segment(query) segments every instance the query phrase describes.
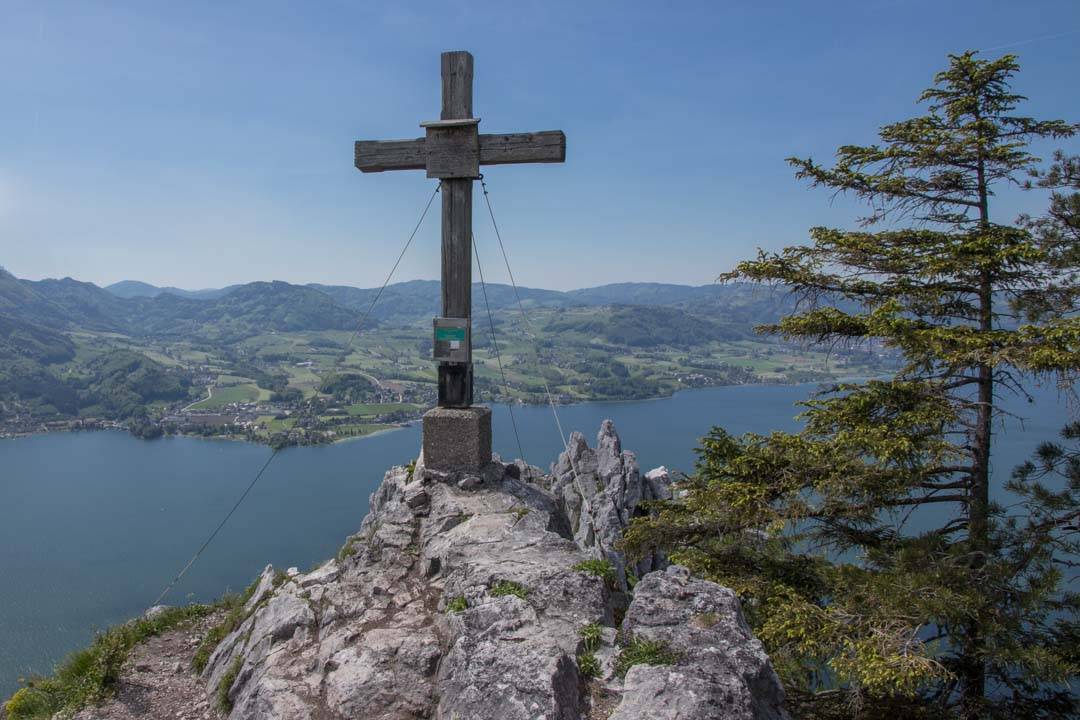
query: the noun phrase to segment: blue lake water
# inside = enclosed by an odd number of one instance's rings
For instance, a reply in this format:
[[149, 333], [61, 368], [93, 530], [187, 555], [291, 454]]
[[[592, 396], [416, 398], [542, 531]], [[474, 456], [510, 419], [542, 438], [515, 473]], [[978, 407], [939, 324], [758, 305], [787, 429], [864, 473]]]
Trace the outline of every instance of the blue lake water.
[[[95, 631], [139, 614], [152, 602], [224, 516], [271, 451], [262, 445], [178, 437], [145, 441], [117, 432], [44, 435], [0, 442], [0, 698], [17, 689], [17, 677], [46, 672], [69, 652], [86, 644]], [[329, 446], [287, 449], [281, 453], [221, 533], [164, 602], [207, 601], [247, 585], [265, 564], [306, 568], [334, 554], [367, 512], [368, 498], [390, 465], [409, 463], [419, 450], [419, 426]], [[796, 402], [807, 397], [814, 386], [747, 386], [688, 391], [660, 400], [582, 404], [558, 409], [565, 431], [581, 430], [592, 445], [602, 419], [614, 419], [625, 449], [636, 451], [643, 470], [660, 465], [692, 471], [696, 441], [717, 423], [734, 433], [795, 429]], [[1054, 389], [1035, 389], [1035, 404], [1008, 403], [1026, 422], [1011, 421], [996, 430], [995, 473], [1002, 479], [1042, 441], [1056, 435], [1071, 413]], [[514, 412], [527, 461], [546, 468], [562, 448], [549, 407], [515, 407]], [[519, 456], [507, 407], [494, 407], [494, 447], [505, 459]]]

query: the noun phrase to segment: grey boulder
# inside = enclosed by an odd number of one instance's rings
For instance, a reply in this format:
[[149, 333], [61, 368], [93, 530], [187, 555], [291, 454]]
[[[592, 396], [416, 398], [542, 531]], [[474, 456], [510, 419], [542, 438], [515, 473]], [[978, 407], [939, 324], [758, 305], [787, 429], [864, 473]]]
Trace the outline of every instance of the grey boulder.
[[649, 573], [638, 584], [622, 626], [623, 635], [627, 640], [659, 642], [679, 659], [672, 665], [634, 665], [626, 674], [621, 701], [609, 720], [635, 720], [641, 717], [662, 720], [787, 720], [783, 689], [760, 642], [753, 636], [742, 614], [739, 601], [731, 590], [710, 582], [692, 577], [686, 568], [671, 565], [666, 571]]

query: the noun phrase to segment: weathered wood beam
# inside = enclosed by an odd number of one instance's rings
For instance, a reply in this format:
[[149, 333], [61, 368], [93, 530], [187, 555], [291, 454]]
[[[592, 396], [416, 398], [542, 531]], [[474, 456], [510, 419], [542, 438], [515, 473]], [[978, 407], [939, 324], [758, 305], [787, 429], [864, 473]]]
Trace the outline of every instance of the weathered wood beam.
[[465, 51], [451, 51], [441, 53], [441, 71], [442, 89], [441, 120], [458, 120], [473, 118], [473, 88], [474, 60], [472, 55]]
[[[525, 163], [565, 163], [566, 143], [563, 131], [540, 131], [531, 133], [479, 134], [480, 165], [491, 165]], [[360, 141], [355, 142], [355, 167], [364, 172], [379, 172], [391, 170], [411, 170], [427, 168], [428, 163], [425, 137], [410, 140]]]
[[444, 127], [428, 126], [425, 146], [427, 153], [427, 177], [446, 179], [475, 178], [479, 176], [479, 147], [477, 129], [475, 124]]
[[479, 135], [481, 165], [492, 165], [518, 163], [561, 163], [565, 161], [566, 145], [565, 134], [561, 131], [541, 131], [532, 133], [484, 134]]
[[[465, 153], [467, 141], [472, 143], [472, 152], [477, 153], [477, 125], [455, 128], [428, 128], [428, 176], [432, 176], [433, 167], [437, 172], [440, 161], [435, 150], [441, 145], [440, 136], [445, 133], [447, 156], [442, 159], [451, 176], [442, 180], [442, 309], [444, 317], [468, 318], [471, 326], [472, 212], [473, 178], [459, 176], [460, 166], [453, 156]], [[441, 120], [473, 119], [473, 56], [467, 52], [455, 51], [441, 54], [442, 97]], [[438, 371], [438, 403], [440, 407], [470, 407], [473, 400], [473, 384], [470, 331], [467, 335], [466, 342], [470, 363], [440, 363]], [[475, 169], [463, 174], [478, 173], [477, 156], [473, 154], [469, 167]], [[453, 142], [455, 136], [462, 144]]]
[[356, 141], [354, 150], [355, 166], [363, 172], [378, 172], [393, 170], [425, 169], [427, 165], [427, 154], [425, 150], [425, 137], [409, 140], [369, 141]]

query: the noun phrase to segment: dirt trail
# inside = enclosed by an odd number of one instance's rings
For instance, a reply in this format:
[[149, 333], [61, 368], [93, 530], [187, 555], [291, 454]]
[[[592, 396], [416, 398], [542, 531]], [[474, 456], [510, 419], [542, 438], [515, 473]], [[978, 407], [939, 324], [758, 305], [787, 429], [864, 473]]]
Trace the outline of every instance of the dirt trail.
[[208, 629], [222, 620], [224, 612], [218, 612], [184, 627], [173, 630], [151, 638], [135, 647], [123, 668], [115, 696], [99, 706], [84, 709], [74, 716], [74, 720], [135, 720], [139, 718], [169, 720], [215, 720], [221, 716], [206, 695], [205, 687], [192, 670], [191, 662], [197, 646]]

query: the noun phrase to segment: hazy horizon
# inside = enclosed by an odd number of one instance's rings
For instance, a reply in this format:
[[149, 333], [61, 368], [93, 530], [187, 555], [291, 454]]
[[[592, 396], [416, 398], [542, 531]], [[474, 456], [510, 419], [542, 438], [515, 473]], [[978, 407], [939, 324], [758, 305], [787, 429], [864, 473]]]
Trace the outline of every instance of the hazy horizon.
[[[191, 292], [213, 291], [255, 282], [284, 282], [300, 286], [316, 284], [320, 285], [353, 287], [362, 290], [377, 289], [381, 284], [369, 286], [341, 283], [327, 283], [319, 280], [299, 281], [284, 280], [280, 278], [261, 278], [218, 286], [194, 287], [186, 287], [178, 285], [149, 283], [137, 278], [127, 278], [109, 283], [102, 283], [72, 275], [42, 277], [38, 278], [25, 277], [0, 263], [0, 268], [20, 279], [33, 281], [70, 279], [81, 282], [90, 282], [102, 289], [107, 289], [111, 286], [129, 282], [140, 283], [160, 289], [174, 289]], [[700, 287], [714, 284], [713, 282], [692, 284], [688, 283], [666, 283], [648, 280], [621, 281], [606, 282], [563, 289], [559, 289], [533, 285], [517, 284], [523, 288], [564, 292], [596, 288], [612, 285], [630, 284], [649, 285], [675, 285], [689, 287]], [[440, 278], [394, 278], [388, 285], [395, 285], [416, 282], [440, 282]], [[491, 285], [510, 285], [510, 283], [499, 280], [486, 282]], [[479, 277], [474, 276], [473, 283], [480, 284]]]

